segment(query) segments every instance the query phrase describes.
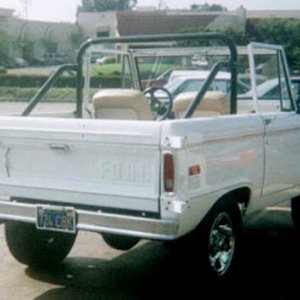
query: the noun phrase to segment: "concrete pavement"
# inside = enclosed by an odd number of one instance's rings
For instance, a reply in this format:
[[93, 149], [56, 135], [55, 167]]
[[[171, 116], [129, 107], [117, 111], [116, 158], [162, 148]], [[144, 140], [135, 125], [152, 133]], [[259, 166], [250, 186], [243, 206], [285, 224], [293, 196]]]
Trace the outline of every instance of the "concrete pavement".
[[81, 232], [78, 237], [74, 247], [67, 259], [61, 264], [46, 270], [33, 270], [15, 261], [10, 254], [5, 243], [4, 232], [4, 225], [0, 225], [0, 300], [26, 300], [37, 299], [42, 300], [105, 299], [162, 299], [165, 295], [166, 299], [208, 299], [208, 294], [211, 299], [219, 298], [244, 299], [293, 299], [293, 293], [298, 293], [298, 276], [293, 275], [300, 267], [299, 257], [298, 235], [292, 228], [288, 210], [273, 210], [270, 217], [265, 219], [267, 224], [261, 222], [258, 228], [248, 230], [245, 235], [238, 270], [238, 276], [225, 284], [210, 283], [207, 278], [200, 275], [200, 273], [188, 259], [182, 259], [174, 258], [161, 242], [140, 242], [132, 251], [124, 252], [111, 249], [106, 245], [98, 234]]

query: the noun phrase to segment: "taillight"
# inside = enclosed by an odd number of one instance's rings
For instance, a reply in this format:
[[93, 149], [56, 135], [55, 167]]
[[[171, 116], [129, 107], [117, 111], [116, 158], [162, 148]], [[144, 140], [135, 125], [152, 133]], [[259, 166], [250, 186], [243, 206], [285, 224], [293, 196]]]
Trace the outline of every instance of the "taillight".
[[170, 193], [174, 191], [175, 175], [174, 158], [172, 154], [170, 153], [165, 153], [163, 157], [164, 157], [164, 191]]

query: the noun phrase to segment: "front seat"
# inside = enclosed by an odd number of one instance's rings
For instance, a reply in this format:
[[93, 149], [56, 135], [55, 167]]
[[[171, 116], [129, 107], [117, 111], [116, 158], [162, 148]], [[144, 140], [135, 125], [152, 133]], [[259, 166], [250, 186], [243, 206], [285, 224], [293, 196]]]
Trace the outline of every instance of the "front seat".
[[[200, 103], [194, 112], [192, 118], [209, 117], [229, 114], [230, 112], [229, 98], [228, 95], [222, 92], [214, 91], [207, 91], [204, 96]], [[182, 117], [184, 113], [197, 96], [197, 92], [187, 92], [179, 94], [174, 100], [173, 105], [175, 117], [177, 119]]]
[[149, 106], [147, 100], [142, 92], [137, 90], [129, 89], [104, 89], [99, 91], [93, 96], [94, 114], [94, 118], [99, 119], [105, 119], [128, 120], [153, 120], [154, 118]]

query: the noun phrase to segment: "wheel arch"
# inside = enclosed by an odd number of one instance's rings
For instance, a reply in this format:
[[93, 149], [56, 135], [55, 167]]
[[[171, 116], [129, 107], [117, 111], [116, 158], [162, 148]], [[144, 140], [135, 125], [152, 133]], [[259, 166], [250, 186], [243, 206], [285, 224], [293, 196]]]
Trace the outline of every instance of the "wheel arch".
[[222, 200], [230, 198], [235, 200], [242, 214], [243, 215], [244, 215], [247, 209], [250, 202], [251, 196], [251, 190], [250, 188], [245, 186], [246, 187], [241, 187], [231, 191], [222, 196], [219, 201], [224, 201]]
[[[234, 202], [237, 206], [240, 212], [240, 215], [242, 219], [246, 212], [250, 202], [252, 192], [250, 187], [245, 185], [240, 186], [232, 188], [233, 189], [219, 190], [214, 195], [210, 194], [207, 198], [203, 198], [199, 197], [194, 201], [194, 205], [192, 210], [189, 209], [181, 216], [179, 229], [177, 237], [178, 238], [191, 233], [204, 222], [207, 217], [215, 208], [223, 203], [228, 202]], [[198, 199], [205, 199], [202, 201], [198, 201]]]
[[243, 223], [243, 218], [249, 205], [251, 197], [251, 190], [248, 186], [244, 186], [229, 191], [224, 194], [220, 197], [214, 203], [210, 208], [194, 230], [199, 230], [199, 228], [203, 227], [203, 224], [206, 224], [208, 219], [210, 219], [212, 214], [220, 209], [231, 207], [230, 211], [234, 211], [236, 212], [235, 216], [235, 220], [241, 224], [240, 228], [242, 233]]
[[249, 205], [251, 197], [251, 190], [249, 187], [245, 186], [244, 187], [240, 187], [233, 190], [227, 192], [218, 198], [211, 207], [207, 214], [216, 206], [225, 201], [235, 201], [241, 213], [241, 216], [244, 216]]

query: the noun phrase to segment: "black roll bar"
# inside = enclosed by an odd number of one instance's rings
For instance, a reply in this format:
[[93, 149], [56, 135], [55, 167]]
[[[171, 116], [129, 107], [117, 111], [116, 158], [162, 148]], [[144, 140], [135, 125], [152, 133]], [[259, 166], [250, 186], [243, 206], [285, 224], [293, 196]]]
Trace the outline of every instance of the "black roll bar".
[[60, 66], [45, 82], [39, 90], [35, 95], [30, 101], [26, 108], [21, 115], [22, 116], [28, 116], [39, 102], [40, 102], [42, 98], [47, 92], [50, 88], [65, 71], [73, 71], [77, 72], [77, 65], [73, 64], [66, 64]]
[[[230, 110], [231, 114], [235, 114], [237, 110], [237, 49], [235, 44], [232, 39], [221, 33], [192, 33], [190, 34], [180, 34], [158, 35], [136, 36], [132, 36], [117, 38], [105, 38], [89, 39], [83, 43], [79, 50], [77, 57], [78, 70], [77, 75], [77, 96], [76, 114], [77, 118], [81, 118], [83, 114], [83, 81], [84, 83], [83, 74], [83, 59], [86, 51], [90, 46], [100, 44], [134, 43], [166, 42], [172, 42], [194, 40], [218, 40], [228, 47], [230, 54], [230, 59], [225, 62], [221, 62], [214, 67], [211, 74], [206, 80], [194, 102], [197, 102], [185, 113], [185, 117], [190, 117], [194, 108], [198, 105], [206, 91], [204, 87], [207, 89], [220, 68], [226, 66], [230, 67], [231, 77], [231, 89]], [[203, 94], [201, 98], [201, 94]]]
[[[215, 78], [216, 74], [217, 76], [218, 71], [224, 67], [229, 66], [229, 63], [227, 62], [220, 61], [214, 65], [209, 75], [205, 80], [201, 88], [193, 102], [191, 103], [183, 115], [182, 118], [190, 118], [193, 114], [199, 104]], [[230, 101], [230, 110], [231, 114], [236, 113], [236, 108], [232, 106], [233, 101]]]

